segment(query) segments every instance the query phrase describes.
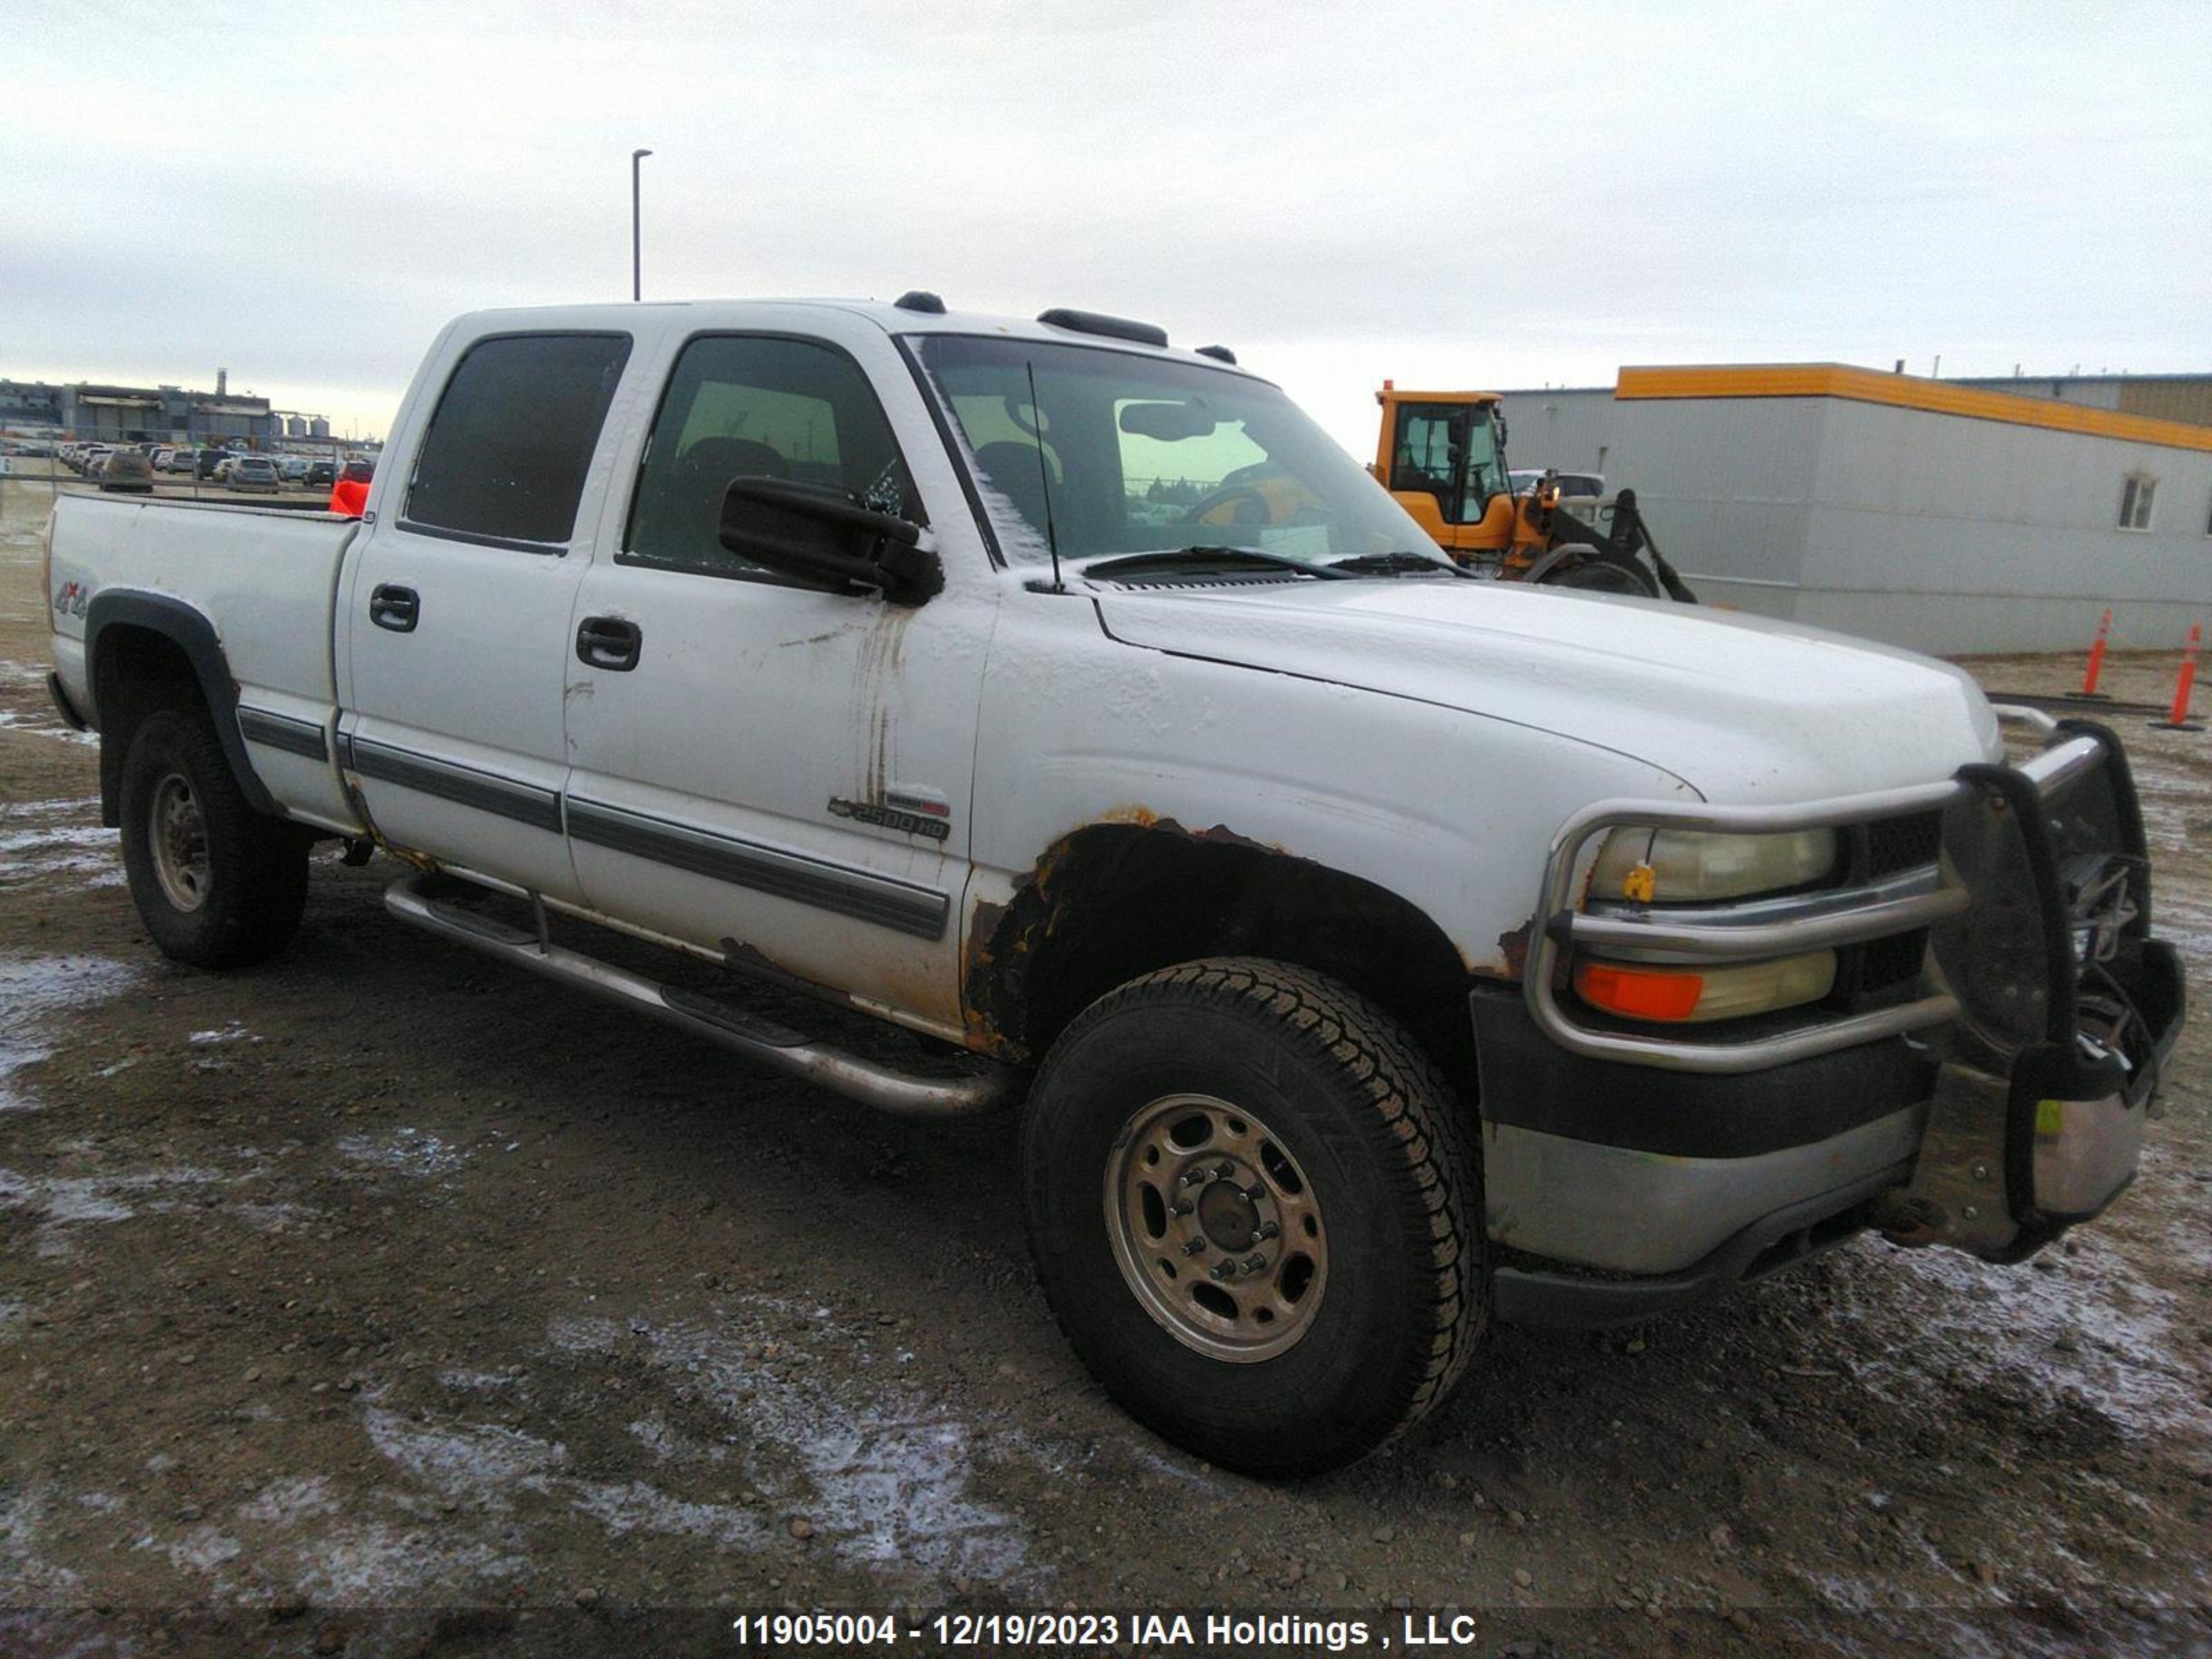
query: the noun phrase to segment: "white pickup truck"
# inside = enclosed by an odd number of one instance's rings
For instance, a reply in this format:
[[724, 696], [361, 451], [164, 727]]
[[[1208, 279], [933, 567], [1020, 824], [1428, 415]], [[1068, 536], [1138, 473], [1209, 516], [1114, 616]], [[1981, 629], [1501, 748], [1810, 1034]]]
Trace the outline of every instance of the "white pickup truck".
[[[1042, 1287], [1081, 1357], [1142, 1421], [1224, 1465], [1285, 1476], [1341, 1464], [1405, 1427], [1444, 1396], [1492, 1319], [1592, 1325], [1644, 1319], [1863, 1231], [2016, 1261], [2103, 1208], [2126, 1183], [2184, 1000], [2174, 952], [2149, 934], [2149, 870], [2126, 760], [2109, 732], [2040, 717], [2010, 766], [1996, 711], [1957, 670], [1891, 649], [1662, 603], [1572, 595], [1468, 578], [1310, 419], [1220, 347], [1182, 352], [1149, 325], [1068, 310], [1025, 321], [957, 315], [917, 293], [893, 303], [697, 303], [493, 312], [461, 318], [437, 339], [406, 398], [360, 520], [256, 508], [67, 498], [50, 526], [47, 575], [58, 705], [101, 736], [102, 799], [149, 932], [174, 957], [227, 969], [283, 949], [301, 915], [313, 842], [399, 860], [392, 915], [884, 1109], [934, 1116], [1020, 1107], [1026, 1207]], [[750, 981], [803, 988], [965, 1052], [899, 1073], [747, 1010]], [[723, 965], [732, 995], [675, 989], [591, 952], [607, 928]]]

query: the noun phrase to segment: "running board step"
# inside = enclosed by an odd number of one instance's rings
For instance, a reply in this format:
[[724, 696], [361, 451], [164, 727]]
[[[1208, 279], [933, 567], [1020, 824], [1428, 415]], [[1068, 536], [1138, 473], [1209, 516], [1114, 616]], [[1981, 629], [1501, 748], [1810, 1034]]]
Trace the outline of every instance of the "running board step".
[[384, 894], [386, 910], [404, 922], [684, 1030], [786, 1073], [896, 1115], [945, 1119], [984, 1112], [1007, 1103], [1015, 1091], [1015, 1073], [992, 1061], [981, 1075], [948, 1079], [919, 1077], [891, 1070], [701, 994], [662, 985], [598, 958], [538, 939], [538, 935], [425, 894], [426, 876], [413, 875], [397, 881]]

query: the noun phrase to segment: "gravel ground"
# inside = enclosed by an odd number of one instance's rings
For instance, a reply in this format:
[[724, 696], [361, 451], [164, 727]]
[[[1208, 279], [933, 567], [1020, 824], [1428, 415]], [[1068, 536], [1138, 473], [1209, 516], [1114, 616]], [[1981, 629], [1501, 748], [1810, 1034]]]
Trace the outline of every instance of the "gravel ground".
[[[392, 867], [319, 866], [299, 941], [274, 965], [219, 977], [169, 965], [143, 937], [123, 885], [115, 834], [96, 828], [95, 752], [47, 710], [35, 540], [46, 492], [0, 483], [0, 1649], [26, 1653], [732, 1651], [719, 1608], [1005, 1607], [1467, 1610], [1473, 1653], [2211, 1651], [2212, 1419], [2206, 1046], [2188, 1036], [2140, 1181], [2103, 1222], [2014, 1270], [1863, 1240], [1693, 1315], [1601, 1338], [1501, 1330], [1449, 1404], [1387, 1453], [1324, 1480], [1273, 1488], [1208, 1468], [1132, 1425], [1077, 1367], [1046, 1316], [1025, 1260], [1011, 1120], [930, 1127], [875, 1116], [397, 926], [376, 902]], [[2151, 732], [2128, 717], [2161, 878], [2160, 922], [2212, 984], [2212, 737]], [[2021, 659], [1972, 665], [1992, 687], [2059, 689], [2073, 665]], [[2107, 672], [2118, 696], [2162, 699], [2171, 665], [2124, 656]]]

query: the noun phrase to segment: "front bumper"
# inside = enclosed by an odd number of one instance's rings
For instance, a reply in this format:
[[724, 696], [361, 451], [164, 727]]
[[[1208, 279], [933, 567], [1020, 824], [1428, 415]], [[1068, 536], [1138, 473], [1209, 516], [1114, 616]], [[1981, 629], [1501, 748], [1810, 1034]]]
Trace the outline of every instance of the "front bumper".
[[[1739, 809], [1612, 801], [1578, 815], [1555, 840], [1521, 995], [1476, 994], [1489, 1233], [1506, 1255], [1497, 1278], [1500, 1316], [1554, 1324], [1614, 1323], [1698, 1297], [1870, 1224], [1904, 1244], [1947, 1243], [1992, 1261], [2017, 1261], [2107, 1206], [2133, 1177], [2145, 1121], [2183, 1016], [2185, 994], [2178, 957], [2149, 933], [2150, 878], [2136, 798], [2120, 744], [2104, 728], [2007, 710], [2043, 729], [2045, 750], [2020, 769], [1972, 765], [1945, 783], [1795, 807]], [[1583, 892], [1597, 840], [1615, 825], [1650, 823], [1738, 833], [1829, 827], [1854, 833], [1940, 813], [1942, 837], [1925, 866], [1789, 901], [1687, 913], [1589, 902]], [[1727, 962], [1829, 948], [1887, 951], [1918, 950], [1920, 972], [1887, 994], [1693, 1036], [1593, 1015], [1573, 1000], [1566, 970], [1577, 949], [1657, 952], [1674, 961]]]

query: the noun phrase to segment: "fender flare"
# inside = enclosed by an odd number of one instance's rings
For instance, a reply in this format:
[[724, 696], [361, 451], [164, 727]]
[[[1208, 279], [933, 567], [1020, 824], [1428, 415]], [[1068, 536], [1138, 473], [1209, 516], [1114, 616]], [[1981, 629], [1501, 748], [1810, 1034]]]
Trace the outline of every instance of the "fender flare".
[[103, 732], [101, 775], [103, 821], [112, 827], [119, 822], [119, 784], [123, 757], [118, 745], [106, 741], [106, 723], [100, 714], [108, 669], [102, 639], [106, 630], [119, 626], [142, 629], [177, 645], [190, 663], [227, 759], [249, 804], [262, 814], [280, 818], [287, 816], [254, 772], [237, 718], [237, 689], [214, 624], [203, 611], [173, 596], [128, 589], [100, 591], [91, 601], [86, 612], [85, 646], [92, 718]]

